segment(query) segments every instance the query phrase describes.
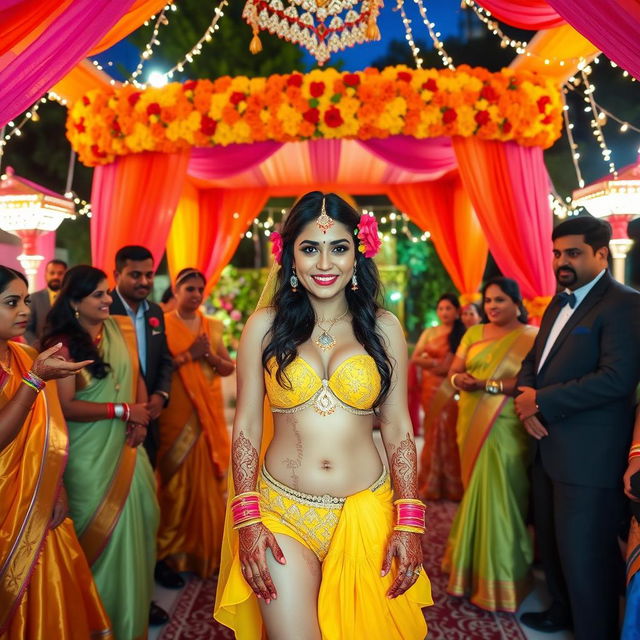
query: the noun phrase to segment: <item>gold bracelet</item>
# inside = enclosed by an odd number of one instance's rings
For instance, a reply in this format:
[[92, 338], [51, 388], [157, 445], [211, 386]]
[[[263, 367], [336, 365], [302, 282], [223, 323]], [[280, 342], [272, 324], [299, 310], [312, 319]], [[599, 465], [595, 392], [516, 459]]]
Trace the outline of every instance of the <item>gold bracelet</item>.
[[456, 373], [452, 374], [449, 381], [452, 387], [457, 390], [461, 391], [464, 389], [462, 389], [455, 384], [455, 378], [458, 374], [459, 373]]
[[414, 527], [410, 526], [402, 525], [397, 525], [395, 526], [394, 527], [394, 531], [401, 531], [422, 534], [424, 534], [426, 530], [425, 528]]
[[236, 530], [255, 524], [262, 522], [261, 518], [255, 518], [238, 524], [233, 527]]

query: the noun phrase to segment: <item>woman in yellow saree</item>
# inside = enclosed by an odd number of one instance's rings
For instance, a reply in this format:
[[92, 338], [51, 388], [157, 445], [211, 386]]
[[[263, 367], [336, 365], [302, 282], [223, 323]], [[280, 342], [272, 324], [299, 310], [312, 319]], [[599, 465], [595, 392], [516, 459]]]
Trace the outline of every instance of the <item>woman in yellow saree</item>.
[[60, 397], [70, 436], [69, 460], [65, 473], [65, 484], [68, 492], [70, 512], [81, 544], [92, 570], [96, 584], [113, 625], [116, 640], [146, 639], [150, 604], [154, 586], [153, 573], [156, 557], [156, 536], [159, 516], [154, 476], [144, 448], [138, 446], [144, 439], [149, 418], [144, 385], [140, 376], [134, 327], [127, 315], [109, 317], [110, 297], [106, 275], [93, 267], [81, 265], [70, 269], [65, 276], [62, 289], [48, 317], [43, 343], [62, 341], [68, 358], [76, 361], [88, 355], [93, 361], [76, 380], [66, 379], [58, 383]]
[[192, 571], [203, 577], [209, 577], [219, 566], [224, 517], [223, 480], [229, 463], [230, 442], [224, 415], [221, 378], [234, 372], [234, 366], [222, 341], [222, 324], [198, 311], [204, 297], [205, 277], [195, 269], [185, 269], [178, 274], [174, 289], [177, 309], [165, 315], [167, 341], [176, 369], [173, 375], [169, 405], [160, 416], [159, 427], [160, 443], [158, 457], [159, 488], [158, 494], [161, 511], [161, 520], [158, 535], [158, 557], [176, 571]]
[[422, 404], [424, 412], [423, 434], [424, 442], [419, 469], [419, 495], [426, 500], [447, 499], [457, 501], [461, 499], [462, 493], [459, 456], [456, 440], [456, 425], [458, 414], [456, 394], [446, 375], [465, 329], [459, 317], [460, 304], [455, 294], [445, 293], [438, 300], [436, 310], [440, 325], [425, 329], [415, 347], [411, 362], [422, 369]]
[[[0, 640], [86, 640], [90, 638], [111, 639], [110, 623], [101, 602], [88, 565], [76, 536], [72, 522], [67, 516], [68, 509], [62, 479], [67, 456], [68, 441], [66, 427], [57, 396], [55, 378], [71, 375], [89, 362], [70, 363], [55, 357], [60, 347], [55, 346], [38, 356], [30, 347], [18, 344], [12, 340], [24, 334], [29, 316], [27, 282], [22, 274], [0, 265], [0, 505]], [[39, 379], [49, 382], [40, 393]]]
[[530, 461], [530, 440], [514, 411], [515, 378], [524, 358], [532, 346], [537, 330], [525, 324], [526, 316], [517, 282], [506, 278], [494, 278], [483, 287], [484, 310], [489, 323], [472, 326], [463, 338], [450, 370], [452, 384], [460, 390], [459, 413], [457, 426], [464, 494], [449, 536], [443, 566], [449, 572], [448, 591], [453, 595], [470, 597], [472, 603], [486, 610], [514, 611], [530, 588], [530, 567], [532, 560], [532, 543], [525, 524], [528, 496], [527, 467]]

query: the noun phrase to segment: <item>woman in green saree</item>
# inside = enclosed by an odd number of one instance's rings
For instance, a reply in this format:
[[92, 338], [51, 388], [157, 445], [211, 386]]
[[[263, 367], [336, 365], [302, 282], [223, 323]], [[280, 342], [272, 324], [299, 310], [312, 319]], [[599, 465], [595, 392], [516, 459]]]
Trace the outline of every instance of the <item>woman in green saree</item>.
[[133, 325], [127, 316], [109, 317], [110, 296], [105, 272], [82, 264], [67, 271], [60, 293], [49, 315], [44, 344], [63, 342], [64, 357], [73, 360], [94, 360], [76, 379], [63, 380], [58, 386], [61, 403], [69, 430], [69, 459], [65, 473], [65, 485], [68, 492], [70, 513], [105, 607], [112, 621], [115, 638], [119, 640], [146, 638], [156, 556], [156, 534], [159, 518], [155, 479], [144, 448], [138, 446], [144, 439], [149, 416], [143, 385], [138, 375], [138, 358]]
[[484, 311], [489, 322], [471, 327], [463, 337], [449, 372], [451, 384], [460, 391], [457, 431], [464, 494], [449, 536], [442, 567], [449, 572], [448, 593], [458, 596], [469, 596], [472, 603], [486, 610], [514, 611], [530, 588], [530, 568], [532, 560], [532, 543], [525, 524], [528, 496], [527, 467], [530, 461], [530, 440], [515, 413], [513, 400], [517, 375], [522, 361], [532, 346], [537, 329], [526, 324], [526, 314], [517, 282], [506, 278], [493, 278], [482, 289]]

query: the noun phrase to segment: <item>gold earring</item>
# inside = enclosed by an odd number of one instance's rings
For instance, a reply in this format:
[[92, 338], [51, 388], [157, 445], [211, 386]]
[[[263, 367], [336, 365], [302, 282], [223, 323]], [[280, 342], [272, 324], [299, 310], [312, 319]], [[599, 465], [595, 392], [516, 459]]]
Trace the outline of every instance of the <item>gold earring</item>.
[[77, 319], [75, 320], [79, 319], [80, 315], [80, 314], [77, 308], [76, 308], [74, 312], [74, 317]]

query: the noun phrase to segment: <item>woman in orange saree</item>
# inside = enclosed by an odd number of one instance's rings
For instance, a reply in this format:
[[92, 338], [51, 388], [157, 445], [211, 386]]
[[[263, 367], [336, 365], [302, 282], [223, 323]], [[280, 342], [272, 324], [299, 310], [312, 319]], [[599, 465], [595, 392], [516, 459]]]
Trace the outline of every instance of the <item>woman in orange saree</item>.
[[14, 338], [24, 333], [29, 313], [27, 283], [23, 275], [0, 265], [0, 505], [0, 631], [0, 640], [85, 640], [89, 638], [112, 638], [110, 622], [101, 603], [91, 572], [67, 514], [67, 504], [62, 482], [68, 447], [67, 431], [58, 400], [55, 383], [51, 382], [39, 393], [31, 372], [46, 381], [70, 375], [89, 363], [70, 363], [52, 356], [61, 348], [57, 345], [38, 356], [29, 346], [15, 343]]
[[442, 564], [449, 573], [448, 593], [458, 596], [469, 596], [472, 603], [486, 610], [515, 611], [531, 586], [532, 543], [525, 522], [529, 490], [527, 467], [530, 463], [531, 441], [515, 412], [513, 399], [517, 374], [534, 341], [537, 329], [525, 324], [526, 316], [517, 282], [506, 278], [496, 278], [486, 283], [483, 289], [484, 309], [489, 323], [473, 326], [465, 333], [450, 369], [452, 384], [460, 390], [459, 413], [457, 428], [464, 495], [453, 523]]
[[160, 442], [158, 455], [159, 499], [161, 510], [161, 521], [158, 537], [158, 558], [175, 571], [192, 571], [203, 577], [209, 577], [219, 566], [225, 511], [223, 480], [229, 463], [230, 443], [224, 413], [221, 378], [234, 372], [234, 366], [222, 341], [222, 324], [198, 311], [204, 295], [205, 276], [195, 269], [185, 269], [178, 274], [174, 289], [177, 309], [165, 315], [167, 342], [176, 367], [172, 380], [170, 403], [160, 416], [159, 423]]
[[465, 329], [459, 317], [460, 303], [454, 294], [446, 293], [439, 298], [436, 310], [441, 325], [425, 329], [415, 347], [411, 362], [422, 369], [422, 405], [424, 412], [423, 434], [424, 439], [418, 479], [419, 483], [419, 495], [424, 499], [432, 500], [445, 499], [457, 501], [461, 499], [462, 491], [458, 450], [456, 442], [456, 424], [458, 412], [455, 390], [449, 384], [446, 374]]

